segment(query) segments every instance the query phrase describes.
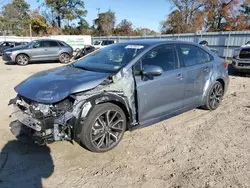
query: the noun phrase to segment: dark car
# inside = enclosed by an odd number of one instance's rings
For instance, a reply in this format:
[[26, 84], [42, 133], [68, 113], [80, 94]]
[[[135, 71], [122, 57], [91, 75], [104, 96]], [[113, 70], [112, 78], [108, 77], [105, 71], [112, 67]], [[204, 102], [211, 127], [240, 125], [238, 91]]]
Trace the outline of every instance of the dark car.
[[250, 43], [249, 41], [243, 46], [242, 46], [239, 48], [234, 49], [233, 53], [232, 64], [234, 71], [239, 72], [245, 72], [249, 73], [250, 71]]
[[212, 111], [218, 108], [227, 89], [229, 82], [227, 63], [210, 51], [197, 44], [177, 41], [151, 40], [139, 40], [111, 45], [91, 53], [79, 60], [69, 65], [40, 72], [23, 81], [15, 89], [18, 95], [15, 99], [10, 100], [10, 104], [14, 105], [16, 116], [18, 120], [10, 124], [11, 130], [16, 136], [20, 134], [20, 130], [26, 129], [36, 141], [42, 144], [62, 140], [74, 140], [93, 152], [105, 152], [115, 147], [121, 140], [126, 130], [133, 130], [150, 125], [200, 106]]
[[0, 55], [2, 55], [4, 50], [10, 49], [11, 48], [23, 46], [27, 44], [29, 42], [20, 42], [6, 41], [7, 42], [2, 42], [0, 45]]
[[15, 62], [19, 65], [26, 65], [33, 61], [43, 61], [58, 60], [62, 63], [69, 63], [73, 53], [73, 48], [69, 45], [62, 41], [56, 40], [47, 39], [44, 39], [40, 40], [35, 40], [31, 42], [26, 45], [25, 46], [12, 48], [4, 51], [3, 55], [3, 59], [4, 61]]

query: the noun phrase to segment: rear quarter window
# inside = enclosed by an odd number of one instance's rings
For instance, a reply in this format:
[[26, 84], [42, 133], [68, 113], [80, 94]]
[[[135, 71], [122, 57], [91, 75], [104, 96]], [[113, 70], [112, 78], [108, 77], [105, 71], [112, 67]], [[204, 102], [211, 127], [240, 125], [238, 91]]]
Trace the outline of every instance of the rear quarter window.
[[62, 41], [58, 41], [58, 44], [61, 46], [66, 47], [64, 46], [69, 46], [69, 45]]

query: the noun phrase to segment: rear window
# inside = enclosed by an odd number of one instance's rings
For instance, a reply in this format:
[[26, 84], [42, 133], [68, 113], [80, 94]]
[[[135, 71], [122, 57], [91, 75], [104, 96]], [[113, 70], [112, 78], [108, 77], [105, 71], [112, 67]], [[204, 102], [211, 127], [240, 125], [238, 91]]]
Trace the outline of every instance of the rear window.
[[16, 41], [15, 46], [19, 46], [23, 44], [21, 42], [17, 42]]
[[56, 47], [60, 45], [55, 41], [49, 41], [49, 46], [52, 47]]
[[62, 46], [70, 46], [68, 44], [62, 41], [58, 41], [59, 45]]

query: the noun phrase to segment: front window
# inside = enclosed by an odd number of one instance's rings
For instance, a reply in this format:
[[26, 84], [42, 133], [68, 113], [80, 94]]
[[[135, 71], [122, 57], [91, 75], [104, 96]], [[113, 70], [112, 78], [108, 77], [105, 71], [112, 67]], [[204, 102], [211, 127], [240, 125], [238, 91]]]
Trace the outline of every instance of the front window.
[[33, 46], [36, 42], [37, 41], [33, 41], [29, 42], [29, 43], [25, 45], [25, 47], [30, 48], [34, 47]]
[[100, 45], [101, 43], [101, 41], [96, 41], [95, 40], [94, 45]]
[[74, 67], [80, 68], [92, 71], [103, 72], [110, 72], [110, 73], [119, 71], [122, 67], [126, 66], [129, 62], [137, 56], [143, 51], [145, 50], [146, 46], [144, 45], [140, 45], [116, 44], [99, 50], [90, 54], [84, 58], [78, 61], [73, 64]]

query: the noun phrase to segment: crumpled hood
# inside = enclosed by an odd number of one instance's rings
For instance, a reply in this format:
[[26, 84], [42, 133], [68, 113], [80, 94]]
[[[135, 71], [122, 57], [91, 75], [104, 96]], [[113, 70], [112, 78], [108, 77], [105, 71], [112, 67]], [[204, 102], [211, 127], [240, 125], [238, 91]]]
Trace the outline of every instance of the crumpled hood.
[[31, 100], [41, 103], [47, 103], [49, 104], [58, 102], [65, 98], [70, 94], [85, 91], [93, 88], [97, 86], [105, 80], [111, 73], [104, 73], [87, 71], [82, 69], [76, 68], [71, 65], [67, 65], [69, 66], [65, 66], [44, 71], [37, 73], [25, 80], [15, 87], [15, 91], [20, 95]]

